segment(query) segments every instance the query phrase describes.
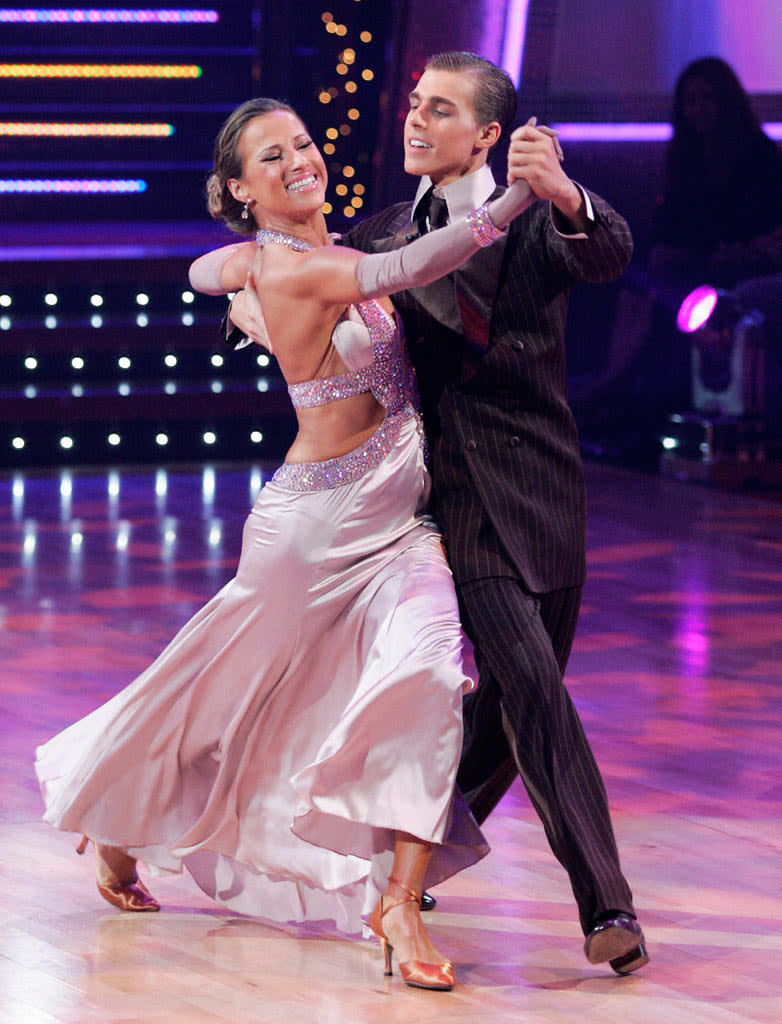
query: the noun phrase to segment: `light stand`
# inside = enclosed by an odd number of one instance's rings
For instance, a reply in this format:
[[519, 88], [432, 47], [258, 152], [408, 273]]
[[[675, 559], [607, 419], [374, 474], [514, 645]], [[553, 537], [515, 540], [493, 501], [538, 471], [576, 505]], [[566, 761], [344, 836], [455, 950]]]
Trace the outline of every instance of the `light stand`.
[[778, 477], [781, 464], [769, 458], [765, 411], [765, 318], [759, 311], [742, 306], [735, 295], [706, 285], [696, 289], [684, 299], [677, 316], [677, 327], [691, 338], [691, 363], [692, 411], [672, 414], [668, 419], [667, 432], [662, 439], [661, 472], [666, 475], [736, 487], [752, 482], [767, 483]]

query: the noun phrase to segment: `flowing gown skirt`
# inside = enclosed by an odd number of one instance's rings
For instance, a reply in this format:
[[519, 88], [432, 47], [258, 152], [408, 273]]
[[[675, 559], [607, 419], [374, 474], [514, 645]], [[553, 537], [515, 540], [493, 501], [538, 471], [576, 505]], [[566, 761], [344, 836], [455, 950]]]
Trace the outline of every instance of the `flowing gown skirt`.
[[436, 843], [425, 883], [431, 886], [482, 857], [488, 848], [454, 785], [462, 738], [461, 699], [470, 682], [463, 672], [457, 602], [438, 532], [423, 512], [429, 484], [413, 417], [405, 421], [384, 459], [353, 482], [322, 490], [290, 490], [273, 480], [263, 488], [246, 523], [237, 575], [184, 626], [153, 664], [122, 692], [39, 748], [36, 766], [50, 824], [122, 847], [157, 871], [188, 870], [205, 893], [234, 910], [278, 921], [333, 920], [342, 931], [356, 933], [384, 885], [391, 865], [395, 829]]

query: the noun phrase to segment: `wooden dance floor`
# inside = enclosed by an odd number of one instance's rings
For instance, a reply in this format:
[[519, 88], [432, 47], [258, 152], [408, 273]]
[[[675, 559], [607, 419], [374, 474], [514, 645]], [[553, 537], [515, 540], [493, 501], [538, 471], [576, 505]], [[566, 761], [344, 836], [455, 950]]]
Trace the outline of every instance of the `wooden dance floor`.
[[447, 994], [407, 989], [399, 977], [383, 979], [380, 949], [371, 941], [352, 942], [320, 928], [276, 928], [210, 904], [187, 876], [149, 881], [164, 910], [159, 914], [122, 914], [101, 900], [92, 877], [92, 855], [75, 857], [76, 839], [44, 825], [32, 765], [35, 746], [126, 684], [156, 655], [173, 632], [233, 573], [245, 514], [264, 476], [260, 468], [243, 467], [8, 475], [0, 479], [0, 674], [0, 1021], [15, 1024], [249, 1022], [268, 1024], [508, 1024], [512, 1022], [674, 1024], [780, 1024], [782, 1002], [782, 503], [593, 465], [588, 467], [590, 576], [568, 679], [606, 780], [625, 872], [631, 884], [653, 959], [646, 969], [626, 979], [586, 963], [570, 889], [520, 785], [511, 791], [485, 827], [493, 849], [485, 861], [436, 890], [440, 906], [427, 919], [439, 947], [455, 961], [459, 987]]

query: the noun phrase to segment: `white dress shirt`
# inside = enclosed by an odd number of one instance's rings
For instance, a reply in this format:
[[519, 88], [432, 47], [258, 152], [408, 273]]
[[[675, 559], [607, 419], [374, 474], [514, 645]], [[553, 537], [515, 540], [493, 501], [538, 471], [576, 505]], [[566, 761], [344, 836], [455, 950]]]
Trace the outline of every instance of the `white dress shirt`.
[[[435, 186], [434, 195], [445, 200], [448, 212], [448, 221], [462, 218], [488, 200], [497, 186], [491, 170], [486, 163], [476, 170], [443, 186]], [[432, 181], [428, 175], [423, 175], [420, 180], [412, 206], [411, 222], [416, 222], [419, 203], [432, 186]], [[590, 223], [594, 223], [595, 218], [592, 204], [587, 193], [578, 183], [574, 182], [584, 198], [586, 218]], [[554, 208], [551, 203], [552, 226], [562, 237], [580, 239], [588, 237], [584, 232], [571, 233], [560, 231], [553, 212]]]

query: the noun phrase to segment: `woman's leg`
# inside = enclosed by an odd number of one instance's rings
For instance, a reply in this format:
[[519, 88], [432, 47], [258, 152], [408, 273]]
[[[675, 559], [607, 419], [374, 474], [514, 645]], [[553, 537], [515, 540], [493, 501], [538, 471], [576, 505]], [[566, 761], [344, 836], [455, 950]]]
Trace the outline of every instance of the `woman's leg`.
[[[136, 860], [119, 847], [95, 843], [96, 880], [99, 892], [108, 902], [119, 909], [129, 911], [156, 911], [160, 909], [160, 905], [151, 895], [138, 877], [136, 866]], [[76, 852], [83, 853], [88, 842], [85, 836]]]
[[385, 891], [370, 919], [370, 924], [383, 945], [386, 956], [387, 974], [391, 971], [390, 948], [396, 951], [400, 972], [406, 983], [414, 987], [445, 990], [451, 989], [455, 982], [452, 964], [438, 953], [423, 924], [420, 913], [420, 898], [425, 874], [432, 848], [431, 844], [406, 833], [396, 832], [393, 867]]

